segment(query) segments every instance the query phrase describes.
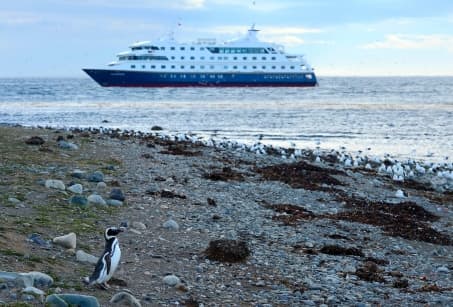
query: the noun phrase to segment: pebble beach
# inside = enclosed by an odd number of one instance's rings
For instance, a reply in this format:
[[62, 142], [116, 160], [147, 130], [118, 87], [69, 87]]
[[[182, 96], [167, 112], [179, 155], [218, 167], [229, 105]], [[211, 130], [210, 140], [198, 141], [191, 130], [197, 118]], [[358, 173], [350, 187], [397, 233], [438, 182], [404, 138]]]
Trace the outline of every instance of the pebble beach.
[[[267, 146], [260, 144], [246, 145], [231, 141], [202, 140], [193, 135], [167, 135], [156, 129], [151, 133], [110, 129], [63, 129], [2, 125], [0, 133], [0, 306], [66, 306], [79, 303], [85, 306], [424, 306], [453, 306], [453, 164], [447, 160], [437, 163], [381, 157], [353, 156], [345, 152], [305, 150]], [[107, 290], [85, 285], [82, 280], [91, 273], [104, 245], [103, 232], [107, 226], [128, 226], [119, 237], [122, 254], [120, 265]]]

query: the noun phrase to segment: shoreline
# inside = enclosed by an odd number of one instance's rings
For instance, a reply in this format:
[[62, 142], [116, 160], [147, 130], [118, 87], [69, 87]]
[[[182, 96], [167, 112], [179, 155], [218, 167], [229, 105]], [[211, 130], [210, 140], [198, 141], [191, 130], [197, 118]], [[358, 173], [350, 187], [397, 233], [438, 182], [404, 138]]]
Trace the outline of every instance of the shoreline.
[[[432, 166], [417, 162], [402, 164], [389, 160], [363, 160], [354, 168], [354, 157], [329, 152], [317, 156], [314, 151], [276, 148], [257, 145], [248, 147], [229, 141], [222, 143], [205, 141], [183, 134], [173, 137], [115, 130], [102, 133], [97, 128], [65, 130], [52, 128], [31, 128], [0, 125], [0, 169], [4, 175], [0, 186], [2, 211], [1, 259], [2, 270], [21, 272], [40, 271], [54, 276], [54, 284], [45, 289], [47, 293], [73, 293], [94, 296], [105, 306], [115, 294], [126, 288], [145, 306], [172, 306], [176, 303], [189, 306], [251, 305], [255, 306], [294, 305], [385, 305], [449, 304], [453, 302], [451, 273], [453, 266], [449, 255], [453, 254], [453, 200], [451, 170], [448, 165], [439, 165], [430, 173]], [[127, 222], [130, 229], [119, 238], [124, 255], [111, 290], [105, 291], [83, 286], [81, 278], [92, 271], [92, 265], [77, 261], [75, 254], [78, 249], [98, 256], [102, 248], [102, 228]], [[89, 204], [82, 208], [71, 203], [74, 193], [67, 189], [59, 190], [43, 186], [43, 180], [60, 180], [68, 187], [75, 183], [83, 186], [83, 198], [95, 194], [109, 200], [113, 189], [121, 189], [126, 200], [117, 206]], [[206, 251], [210, 242], [219, 238], [244, 241], [251, 253], [245, 260], [232, 263], [209, 259]], [[0, 291], [0, 301], [39, 303], [39, 294], [29, 298], [20, 286], [6, 283], [9, 287]], [[36, 233], [46, 242], [70, 232], [77, 233], [77, 248], [69, 251], [55, 244], [43, 245], [30, 241], [30, 235]], [[104, 173], [103, 183], [88, 181], [89, 175], [98, 170]], [[167, 273], [177, 276], [180, 282], [172, 286], [164, 281]], [[34, 135], [44, 140], [40, 145], [25, 144]], [[403, 173], [404, 181], [392, 178]], [[84, 176], [74, 178], [77, 169]], [[415, 172], [412, 179], [405, 176], [411, 171]]]

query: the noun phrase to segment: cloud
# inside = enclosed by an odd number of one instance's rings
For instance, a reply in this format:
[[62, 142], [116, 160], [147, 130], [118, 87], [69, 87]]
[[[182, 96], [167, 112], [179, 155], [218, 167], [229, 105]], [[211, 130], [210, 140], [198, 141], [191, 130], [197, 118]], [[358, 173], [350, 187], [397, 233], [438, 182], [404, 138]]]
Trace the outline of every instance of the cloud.
[[391, 34], [386, 36], [384, 40], [366, 44], [359, 47], [366, 49], [446, 49], [453, 52], [453, 35], [443, 35], [439, 34], [427, 35], [411, 35]]

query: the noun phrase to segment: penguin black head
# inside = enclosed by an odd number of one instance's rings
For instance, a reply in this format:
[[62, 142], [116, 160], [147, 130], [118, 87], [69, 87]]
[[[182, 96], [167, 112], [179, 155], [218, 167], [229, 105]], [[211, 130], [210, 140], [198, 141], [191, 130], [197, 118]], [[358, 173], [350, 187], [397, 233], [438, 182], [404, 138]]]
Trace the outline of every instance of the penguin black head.
[[108, 227], [110, 228], [106, 228], [104, 235], [105, 239], [108, 240], [109, 240], [115, 237], [120, 233], [124, 231], [124, 228], [122, 227]]

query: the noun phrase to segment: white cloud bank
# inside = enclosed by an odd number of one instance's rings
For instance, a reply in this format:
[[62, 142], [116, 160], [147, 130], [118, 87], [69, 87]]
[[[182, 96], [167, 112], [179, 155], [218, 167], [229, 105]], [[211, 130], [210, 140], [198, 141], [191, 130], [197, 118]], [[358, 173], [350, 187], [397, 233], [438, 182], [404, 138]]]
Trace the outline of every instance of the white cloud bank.
[[439, 34], [427, 35], [410, 35], [390, 34], [385, 37], [386, 40], [378, 41], [360, 46], [361, 48], [366, 49], [445, 49], [453, 52], [453, 35], [443, 35]]

